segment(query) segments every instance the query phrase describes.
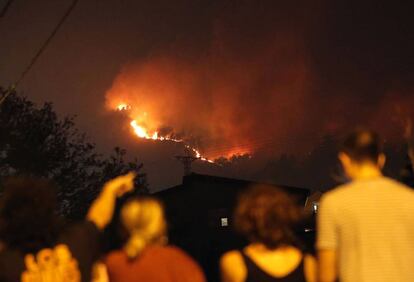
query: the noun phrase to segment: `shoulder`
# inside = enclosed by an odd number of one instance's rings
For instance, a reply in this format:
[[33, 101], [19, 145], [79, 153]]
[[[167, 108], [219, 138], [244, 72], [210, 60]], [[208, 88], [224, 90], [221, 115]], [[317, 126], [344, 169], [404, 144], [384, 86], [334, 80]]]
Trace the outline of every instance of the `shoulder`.
[[106, 255], [104, 259], [104, 263], [110, 268], [114, 266], [114, 265], [118, 265], [124, 261], [128, 260], [127, 259], [126, 254], [121, 250], [115, 250], [117, 251], [113, 251]]
[[330, 207], [331, 206], [337, 206], [338, 204], [339, 203], [343, 201], [346, 196], [352, 189], [352, 184], [351, 183], [338, 186], [328, 191], [323, 194], [320, 200], [320, 207], [325, 209]]
[[162, 252], [179, 255], [187, 256], [187, 253], [183, 250], [180, 248], [176, 246], [171, 245], [167, 245], [165, 246], [157, 246], [151, 247], [151, 248], [160, 252]]
[[340, 185], [326, 192], [322, 195], [321, 200], [323, 200], [327, 201], [327, 200], [331, 201], [336, 199], [339, 198], [345, 194], [350, 193], [352, 189], [351, 188], [355, 185], [351, 182], [341, 185]]
[[151, 254], [152, 255], [157, 255], [171, 257], [187, 259], [191, 259], [191, 258], [185, 251], [180, 248], [175, 246], [168, 245], [166, 246], [150, 246], [146, 251], [146, 252]]
[[241, 252], [237, 250], [234, 250], [224, 253], [220, 259], [220, 264], [224, 263], [227, 264], [231, 264], [235, 263], [239, 264], [242, 263], [244, 264], [243, 258]]
[[410, 195], [414, 196], [414, 189], [398, 181], [387, 177], [383, 177], [381, 180], [384, 184], [385, 185], [396, 188], [401, 190], [401, 192], [405, 193], [408, 195], [412, 194]]
[[197, 262], [186, 252], [180, 248], [175, 246], [171, 246], [169, 245], [167, 246], [159, 247], [162, 252], [168, 255], [168, 258], [172, 260], [177, 262], [177, 264], [181, 263], [187, 265], [191, 265], [197, 268], [200, 268]]
[[236, 282], [237, 281], [244, 281], [247, 275], [247, 271], [242, 254], [238, 250], [235, 250], [224, 253], [220, 260], [220, 268], [222, 275], [222, 281]]
[[120, 250], [116, 250], [114, 251], [113, 251], [106, 255], [106, 258], [109, 259], [118, 259], [126, 257], [126, 253], [125, 255], [124, 251]]

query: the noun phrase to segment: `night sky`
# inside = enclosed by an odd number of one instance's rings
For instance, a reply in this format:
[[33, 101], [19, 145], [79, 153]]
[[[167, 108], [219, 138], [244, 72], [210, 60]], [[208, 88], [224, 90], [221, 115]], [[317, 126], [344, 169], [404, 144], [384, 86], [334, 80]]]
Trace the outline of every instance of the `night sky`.
[[[77, 124], [104, 153], [118, 145], [127, 149], [130, 157], [136, 157], [144, 163], [152, 190], [179, 184], [183, 168], [174, 158], [175, 154], [183, 154], [183, 145], [170, 142], [157, 142], [137, 139], [131, 132], [129, 122], [147, 112], [146, 125], [184, 138], [211, 158], [237, 153], [265, 156], [270, 159], [283, 153], [302, 158], [322, 141], [324, 135], [338, 136], [358, 124], [375, 128], [390, 142], [402, 142], [403, 120], [413, 116], [414, 102], [414, 23], [412, 3], [402, 4], [397, 1], [287, 1], [165, 0], [137, 1], [81, 0], [39, 60], [18, 87], [19, 91], [38, 103], [52, 101], [60, 115], [77, 115]], [[0, 85], [7, 86], [15, 81], [64, 13], [71, 1], [35, 0], [14, 0], [0, 23]], [[203, 163], [194, 166], [199, 172], [245, 177], [245, 172]], [[133, 110], [119, 113], [114, 107], [120, 102], [128, 103]], [[264, 163], [252, 160], [250, 166], [256, 168]]]

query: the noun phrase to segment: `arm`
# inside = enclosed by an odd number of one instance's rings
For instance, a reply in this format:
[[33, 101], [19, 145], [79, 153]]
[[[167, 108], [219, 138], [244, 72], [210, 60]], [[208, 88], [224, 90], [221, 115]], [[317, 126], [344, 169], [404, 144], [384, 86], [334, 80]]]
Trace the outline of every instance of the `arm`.
[[338, 275], [338, 270], [337, 266], [338, 260], [338, 246], [339, 226], [337, 213], [338, 209], [338, 203], [336, 203], [335, 199], [330, 198], [329, 193], [321, 198], [319, 212], [317, 216], [317, 232], [318, 274], [318, 278], [319, 282], [331, 282], [335, 281]]
[[337, 259], [336, 255], [336, 251], [334, 250], [323, 249], [318, 251], [318, 258], [319, 262], [318, 267], [318, 272], [319, 282], [332, 282], [336, 281], [337, 275], [337, 267], [336, 263]]
[[307, 282], [316, 282], [317, 280], [317, 264], [315, 259], [314, 256], [310, 255], [305, 255], [304, 260], [304, 269], [305, 277]]
[[92, 222], [96, 225], [98, 229], [102, 230], [112, 219], [113, 213], [114, 211], [116, 198], [132, 190], [134, 186], [133, 182], [135, 175], [134, 173], [130, 173], [118, 177], [109, 181], [104, 185], [102, 190], [100, 194], [97, 198], [92, 204], [89, 210], [87, 215], [87, 219]]
[[226, 253], [222, 256], [220, 260], [220, 264], [221, 282], [244, 282], [246, 278], [247, 274], [247, 270], [240, 253], [237, 251], [231, 251]]

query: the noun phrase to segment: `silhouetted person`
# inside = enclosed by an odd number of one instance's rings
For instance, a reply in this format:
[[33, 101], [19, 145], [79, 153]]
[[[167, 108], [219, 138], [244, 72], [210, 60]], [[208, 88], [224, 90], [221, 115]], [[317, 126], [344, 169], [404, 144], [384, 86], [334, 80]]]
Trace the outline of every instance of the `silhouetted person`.
[[116, 178], [106, 183], [97, 199], [93, 203], [84, 222], [65, 226], [56, 215], [56, 188], [46, 180], [31, 178], [11, 178], [4, 182], [4, 192], [2, 196], [0, 208], [0, 235], [2, 246], [0, 253], [0, 281], [5, 282], [53, 281], [58, 282], [69, 281], [73, 282], [84, 281], [91, 281], [92, 268], [99, 255], [99, 230], [103, 229], [112, 217], [116, 197], [132, 189], [134, 174], [130, 174]]
[[339, 158], [345, 173], [351, 181], [325, 194], [321, 199], [318, 217], [318, 229], [317, 246], [319, 258], [319, 274], [321, 282], [331, 282], [338, 278], [342, 282], [351, 282], [414, 281], [414, 191], [408, 187], [382, 175], [381, 170], [386, 162], [377, 134], [367, 130], [356, 130], [345, 139], [339, 154]]
[[166, 223], [162, 206], [156, 199], [146, 197], [129, 200], [121, 209], [121, 221], [128, 234], [127, 241], [121, 250], [114, 251], [109, 254], [106, 259], [106, 263], [110, 281], [119, 282], [123, 281], [128, 282], [142, 281], [149, 282], [205, 282], [204, 274], [198, 264], [189, 256], [179, 248], [167, 245], [166, 228]]
[[312, 256], [304, 254], [298, 246], [298, 241], [294, 233], [294, 228], [303, 218], [303, 210], [295, 204], [293, 200], [285, 193], [270, 186], [261, 185], [248, 190], [241, 195], [236, 208], [234, 217], [236, 229], [249, 239], [250, 244], [241, 251], [236, 250], [225, 253], [222, 257], [220, 263], [222, 282], [261, 282], [292, 281], [296, 282], [315, 281], [315, 262]]

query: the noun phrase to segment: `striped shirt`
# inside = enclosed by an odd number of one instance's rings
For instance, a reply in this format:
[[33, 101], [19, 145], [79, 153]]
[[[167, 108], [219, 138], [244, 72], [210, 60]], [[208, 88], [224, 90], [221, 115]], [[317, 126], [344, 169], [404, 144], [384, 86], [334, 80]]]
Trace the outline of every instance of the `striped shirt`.
[[385, 177], [379, 177], [370, 179], [354, 181], [348, 184], [340, 186], [324, 195], [321, 200], [318, 218], [318, 228], [317, 249], [336, 249], [338, 260], [340, 282], [367, 282], [414, 281], [414, 192], [411, 188]]

